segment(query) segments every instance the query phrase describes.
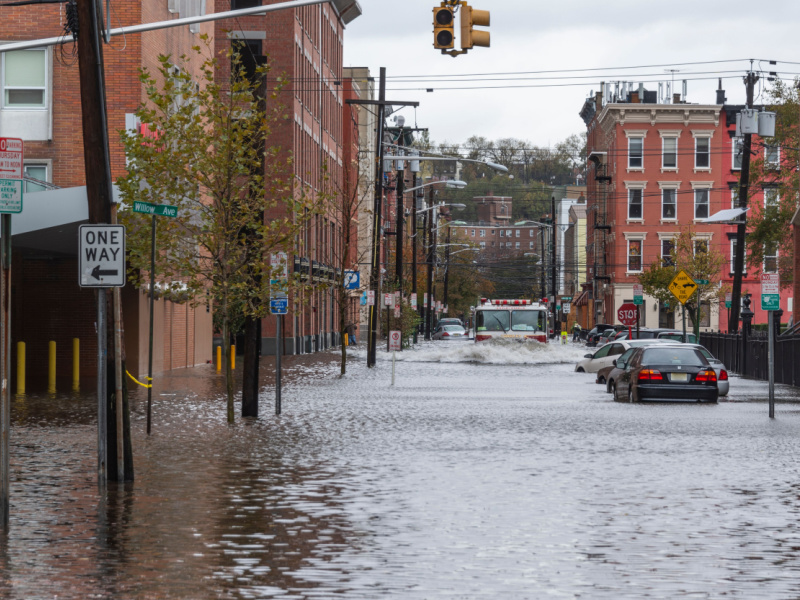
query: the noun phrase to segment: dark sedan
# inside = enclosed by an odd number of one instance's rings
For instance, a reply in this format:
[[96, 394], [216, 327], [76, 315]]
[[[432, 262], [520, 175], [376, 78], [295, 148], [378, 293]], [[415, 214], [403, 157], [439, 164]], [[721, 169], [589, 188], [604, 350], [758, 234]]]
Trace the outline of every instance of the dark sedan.
[[677, 346], [649, 346], [636, 349], [631, 355], [623, 371], [615, 382], [614, 399], [620, 401], [636, 402], [643, 401], [673, 401], [716, 402], [719, 396], [716, 372], [700, 351], [693, 347]]

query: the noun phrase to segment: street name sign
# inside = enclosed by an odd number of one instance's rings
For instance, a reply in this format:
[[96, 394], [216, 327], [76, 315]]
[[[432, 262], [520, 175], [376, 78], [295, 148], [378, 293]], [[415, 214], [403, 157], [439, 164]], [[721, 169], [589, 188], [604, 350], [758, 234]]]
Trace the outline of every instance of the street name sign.
[[10, 213], [14, 214], [22, 212], [23, 200], [23, 183], [22, 179], [0, 179], [0, 213]]
[[0, 178], [16, 179], [23, 180], [23, 140], [16, 138], [10, 138], [0, 137]]
[[696, 279], [695, 282], [699, 285], [709, 285], [710, 281], [711, 280], [703, 279]]
[[124, 287], [126, 278], [125, 259], [125, 227], [121, 225], [98, 224], [96, 225], [81, 225], [79, 229], [79, 286], [84, 287], [106, 288], [111, 287]]
[[686, 303], [698, 287], [696, 282], [682, 269], [672, 280], [669, 285], [669, 290], [678, 300], [682, 304]]
[[174, 218], [177, 217], [178, 208], [174, 206], [157, 204], [140, 201], [135, 201], [133, 205], [133, 212]]
[[640, 284], [633, 284], [633, 305], [643, 305], [643, 286]]
[[762, 310], [773, 311], [779, 310], [780, 306], [780, 286], [779, 275], [776, 273], [763, 273], [761, 276], [761, 306]]
[[623, 303], [618, 310], [617, 317], [621, 324], [630, 327], [636, 325], [637, 317], [637, 306], [631, 303]]

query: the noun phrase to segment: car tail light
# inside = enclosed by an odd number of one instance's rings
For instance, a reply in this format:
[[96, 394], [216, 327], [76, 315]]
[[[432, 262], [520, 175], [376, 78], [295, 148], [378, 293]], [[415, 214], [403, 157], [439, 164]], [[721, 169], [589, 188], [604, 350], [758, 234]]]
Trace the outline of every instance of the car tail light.
[[476, 341], [483, 341], [490, 340], [492, 336], [490, 335], [485, 335], [477, 334], [475, 337]]
[[448, 337], [451, 335], [447, 332], [443, 332], [442, 335], [442, 337]]
[[719, 378], [720, 381], [727, 381], [728, 379], [728, 375], [727, 371], [723, 369], [724, 370], [721, 370]]
[[717, 377], [715, 371], [711, 370], [705, 370], [707, 371], [702, 371], [698, 373], [695, 379], [699, 382], [717, 382]]
[[652, 369], [643, 369], [639, 372], [638, 379], [640, 381], [662, 381], [663, 377], [660, 371]]

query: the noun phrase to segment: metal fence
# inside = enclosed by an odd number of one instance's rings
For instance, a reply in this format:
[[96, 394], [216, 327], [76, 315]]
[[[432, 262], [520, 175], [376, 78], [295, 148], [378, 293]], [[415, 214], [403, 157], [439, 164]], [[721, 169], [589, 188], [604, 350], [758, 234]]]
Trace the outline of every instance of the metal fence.
[[[708, 349], [713, 355], [722, 360], [730, 371], [745, 377], [762, 380], [768, 380], [768, 338], [766, 333], [747, 336], [745, 354], [742, 354], [743, 340], [741, 334], [726, 334], [710, 332], [703, 332], [700, 336], [700, 343]], [[775, 338], [775, 382], [800, 387], [800, 335], [782, 335]]]

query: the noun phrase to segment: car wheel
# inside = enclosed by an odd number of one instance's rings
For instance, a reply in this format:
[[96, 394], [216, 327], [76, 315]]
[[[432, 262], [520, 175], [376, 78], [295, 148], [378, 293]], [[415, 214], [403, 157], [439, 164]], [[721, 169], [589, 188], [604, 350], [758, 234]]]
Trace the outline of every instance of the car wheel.
[[609, 380], [607, 384], [607, 391], [608, 393], [612, 393], [615, 398], [616, 398], [616, 385], [614, 381], [615, 380]]
[[576, 370], [576, 372], [582, 373], [585, 372], [583, 368], [582, 367], [578, 367]]
[[604, 377], [600, 376], [598, 378], [598, 384], [602, 384], [607, 382], [606, 381]]

